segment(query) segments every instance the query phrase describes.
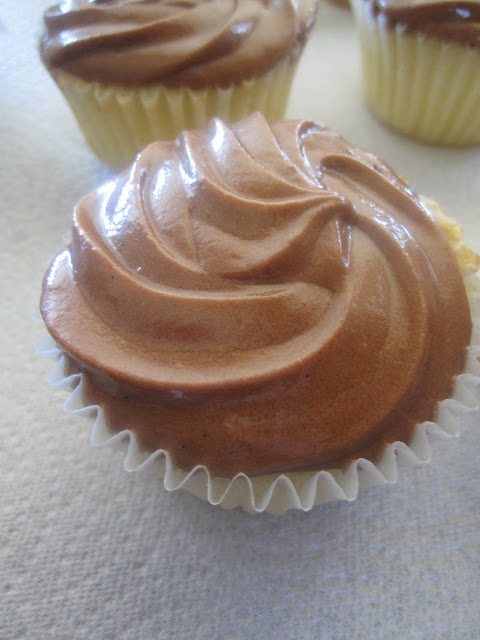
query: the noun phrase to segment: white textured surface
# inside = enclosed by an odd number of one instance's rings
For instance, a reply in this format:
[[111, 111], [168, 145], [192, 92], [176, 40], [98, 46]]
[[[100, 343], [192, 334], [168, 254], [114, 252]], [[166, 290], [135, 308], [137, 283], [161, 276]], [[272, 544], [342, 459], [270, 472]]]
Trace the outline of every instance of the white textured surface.
[[[473, 640], [480, 638], [480, 423], [472, 419], [459, 439], [437, 443], [431, 464], [410, 471], [396, 485], [366, 490], [356, 502], [326, 505], [306, 514], [292, 512], [282, 517], [249, 515], [214, 508], [185, 493], [165, 494], [152, 469], [140, 474], [127, 474], [122, 468], [122, 452], [89, 447], [87, 422], [62, 413], [63, 395], [45, 384], [51, 363], [34, 352], [43, 329], [34, 323], [42, 274], [56, 251], [68, 241], [71, 209], [78, 198], [109, 175], [84, 146], [69, 111], [37, 59], [36, 42], [43, 3], [39, 0], [3, 0], [0, 4], [0, 191], [2, 197], [0, 343], [2, 356], [0, 468], [0, 639], [229, 640], [319, 640], [370, 639]], [[383, 156], [421, 192], [436, 199], [447, 213], [464, 224], [470, 244], [480, 251], [480, 150], [449, 151], [416, 145], [386, 130], [369, 115], [362, 104], [355, 42], [349, 12], [322, 3], [318, 22], [293, 89], [290, 116], [322, 119], [352, 140]]]

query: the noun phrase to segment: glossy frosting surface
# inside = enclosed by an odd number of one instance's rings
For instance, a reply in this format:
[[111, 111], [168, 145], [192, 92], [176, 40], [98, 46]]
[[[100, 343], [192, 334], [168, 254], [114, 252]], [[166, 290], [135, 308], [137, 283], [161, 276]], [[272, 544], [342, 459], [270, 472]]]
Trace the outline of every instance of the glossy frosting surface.
[[268, 71], [284, 58], [297, 59], [315, 19], [316, 0], [189, 0], [185, 1], [163, 0], [64, 0], [44, 13], [46, 31], [40, 45], [42, 59], [48, 67], [62, 69], [86, 80], [125, 85], [140, 85], [160, 82], [166, 86], [187, 86], [191, 88], [202, 88], [206, 86], [228, 86]]
[[257, 113], [231, 126], [213, 119], [207, 131], [185, 131], [176, 141], [154, 143], [141, 153], [132, 168], [79, 202], [75, 210], [72, 243], [53, 263], [44, 281], [42, 313], [51, 335], [70, 356], [72, 366], [86, 372], [89, 400], [103, 406], [112, 426], [133, 429], [146, 450], [167, 449], [182, 469], [204, 464], [215, 474], [255, 473], [331, 467], [361, 456], [374, 459], [388, 442], [409, 440], [416, 424], [433, 416], [437, 402], [450, 394], [453, 377], [461, 370], [471, 331], [470, 313], [461, 275], [449, 244], [430, 213], [399, 177], [377, 158], [353, 146], [320, 124], [306, 121], [269, 124]]
[[480, 0], [365, 0], [372, 5], [374, 12], [379, 13], [387, 18], [391, 23], [404, 25], [408, 30], [413, 30], [448, 41], [457, 42], [480, 48]]

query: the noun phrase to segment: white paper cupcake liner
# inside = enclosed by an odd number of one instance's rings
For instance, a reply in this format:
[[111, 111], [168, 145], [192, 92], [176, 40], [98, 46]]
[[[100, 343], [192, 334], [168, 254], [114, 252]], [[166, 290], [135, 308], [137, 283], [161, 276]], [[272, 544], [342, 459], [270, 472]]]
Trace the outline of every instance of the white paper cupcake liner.
[[370, 3], [365, 0], [352, 0], [352, 7], [356, 18], [362, 65], [364, 93], [369, 108], [382, 121], [399, 132], [409, 137], [426, 143], [449, 146], [466, 146], [480, 143], [480, 49], [453, 42], [444, 42], [438, 38], [407, 32], [402, 25], [390, 26], [382, 13], [374, 15]]
[[233, 478], [213, 477], [204, 466], [198, 466], [188, 472], [176, 468], [168, 452], [163, 450], [147, 453], [141, 450], [133, 432], [126, 430], [114, 434], [107, 426], [101, 406], [89, 405], [84, 396], [83, 374], [65, 375], [66, 357], [50, 336], [46, 336], [38, 350], [54, 359], [56, 363], [49, 377], [49, 383], [70, 393], [63, 407], [66, 412], [87, 417], [94, 422], [89, 441], [95, 446], [110, 446], [118, 444], [127, 449], [123, 467], [129, 471], [138, 471], [155, 462], [166, 491], [184, 489], [214, 505], [229, 509], [240, 507], [252, 514], [264, 512], [280, 514], [292, 509], [308, 511], [318, 504], [340, 500], [354, 501], [362, 488], [397, 482], [399, 470], [430, 461], [432, 452], [431, 445], [435, 439], [458, 436], [466, 416], [480, 408], [480, 281], [477, 276], [467, 276], [466, 284], [469, 295], [473, 321], [472, 339], [467, 355], [464, 373], [457, 376], [452, 397], [439, 403], [434, 420], [418, 425], [411, 443], [396, 442], [388, 446], [376, 464], [362, 458], [355, 460], [344, 470], [334, 469], [315, 472], [298, 472], [249, 477], [241, 473]]
[[200, 90], [191, 90], [187, 88], [171, 89], [160, 86], [138, 88], [118, 87], [97, 82], [88, 82], [60, 70], [53, 70], [52, 75], [66, 98], [90, 147], [99, 158], [114, 169], [121, 169], [133, 162], [136, 154], [152, 141], [173, 139], [184, 129], [203, 129], [213, 117], [219, 117], [226, 121], [233, 122], [255, 111], [261, 111], [268, 121], [281, 120], [285, 112], [296, 63], [285, 59], [267, 73], [225, 89], [215, 88]]

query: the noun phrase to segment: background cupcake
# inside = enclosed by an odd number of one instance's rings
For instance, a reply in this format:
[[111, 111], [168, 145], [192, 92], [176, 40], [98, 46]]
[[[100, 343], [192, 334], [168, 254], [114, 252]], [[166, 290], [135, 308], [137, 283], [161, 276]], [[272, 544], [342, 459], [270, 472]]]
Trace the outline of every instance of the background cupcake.
[[461, 3], [445, 1], [411, 0], [351, 0], [356, 18], [362, 59], [364, 89], [368, 106], [379, 119], [406, 136], [427, 143], [452, 146], [465, 146], [480, 143], [480, 4], [474, 0], [467, 0]]
[[76, 0], [57, 4], [44, 13], [46, 31], [41, 41], [40, 52], [43, 61], [67, 99], [91, 147], [100, 159], [117, 169], [132, 161], [136, 153], [152, 140], [173, 138], [182, 129], [204, 127], [213, 115], [231, 121], [260, 109], [268, 119], [274, 120], [283, 117], [295, 67], [315, 18], [316, 0], [265, 2], [258, 0], [192, 0], [188, 2], [121, 0], [99, 1]]

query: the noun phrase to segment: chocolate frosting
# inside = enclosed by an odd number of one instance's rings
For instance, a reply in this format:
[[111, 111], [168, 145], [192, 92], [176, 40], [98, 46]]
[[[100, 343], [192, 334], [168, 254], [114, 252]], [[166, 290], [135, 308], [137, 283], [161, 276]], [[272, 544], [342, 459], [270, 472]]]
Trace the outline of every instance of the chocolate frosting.
[[44, 13], [46, 32], [41, 41], [40, 51], [43, 60], [49, 68], [60, 68], [86, 80], [129, 86], [160, 83], [168, 87], [186, 86], [197, 89], [214, 86], [225, 87], [267, 72], [283, 59], [295, 60], [301, 51], [315, 18], [316, 0], [189, 0], [185, 1], [163, 0], [64, 0]]
[[426, 35], [437, 37], [443, 40], [461, 43], [474, 47], [480, 47], [480, 0], [365, 0], [371, 4], [374, 13], [384, 16], [391, 25], [399, 24], [411, 31], [417, 31]]
[[217, 476], [332, 467], [362, 456], [374, 459], [390, 441], [409, 441], [416, 424], [433, 417], [437, 402], [450, 394], [453, 377], [461, 370], [472, 327], [463, 281], [450, 246], [432, 216], [403, 181], [375, 156], [359, 149], [320, 124], [306, 121], [269, 124], [257, 113], [231, 126], [213, 119], [207, 131], [186, 131], [173, 142], [156, 142], [142, 151], [133, 167], [80, 201], [75, 210], [72, 243], [54, 261], [45, 278], [41, 307], [48, 330], [69, 357], [73, 368], [85, 371], [88, 400], [102, 406], [113, 429], [131, 428], [146, 450], [167, 449], [182, 469], [204, 464]]

